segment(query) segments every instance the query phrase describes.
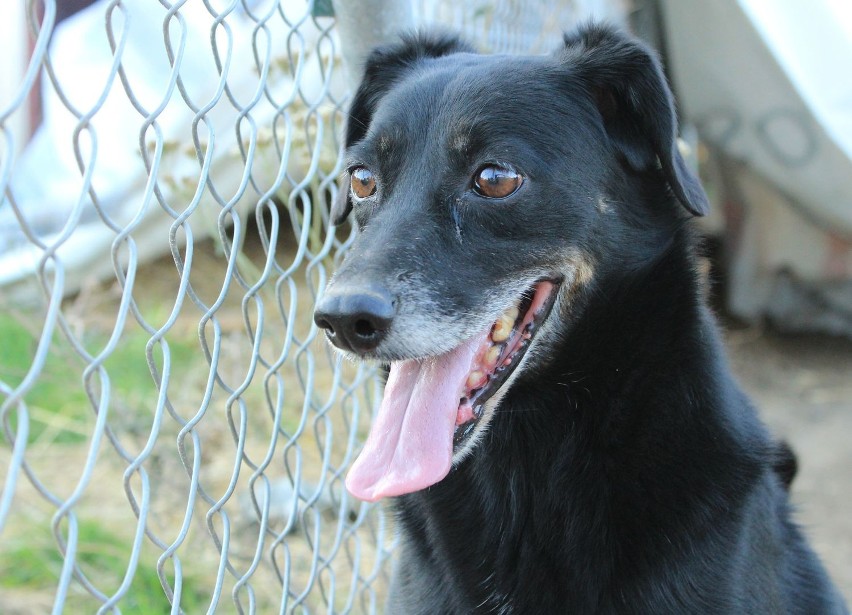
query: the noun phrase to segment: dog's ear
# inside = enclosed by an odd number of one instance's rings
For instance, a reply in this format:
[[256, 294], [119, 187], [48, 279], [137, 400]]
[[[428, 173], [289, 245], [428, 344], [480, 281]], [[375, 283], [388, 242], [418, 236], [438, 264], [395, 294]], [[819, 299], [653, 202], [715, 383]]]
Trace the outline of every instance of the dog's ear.
[[686, 164], [678, 149], [677, 140], [677, 122], [673, 98], [656, 55], [652, 50], [636, 40], [609, 27], [586, 25], [573, 34], [566, 34], [564, 40], [563, 59], [577, 77], [590, 88], [610, 139], [632, 169], [643, 172], [660, 166], [674, 194], [683, 206], [693, 215], [701, 216], [709, 212], [709, 202], [701, 184]]
[[[367, 133], [374, 113], [380, 100], [404, 74], [424, 59], [435, 58], [461, 52], [474, 52], [473, 48], [454, 35], [440, 32], [417, 32], [403, 34], [399, 43], [379, 47], [373, 50], [367, 59], [362, 80], [356, 91], [349, 109], [344, 136], [344, 146], [348, 148], [363, 138]], [[346, 218], [351, 210], [348, 186], [342, 186], [332, 206], [331, 217], [333, 224], [341, 224]]]

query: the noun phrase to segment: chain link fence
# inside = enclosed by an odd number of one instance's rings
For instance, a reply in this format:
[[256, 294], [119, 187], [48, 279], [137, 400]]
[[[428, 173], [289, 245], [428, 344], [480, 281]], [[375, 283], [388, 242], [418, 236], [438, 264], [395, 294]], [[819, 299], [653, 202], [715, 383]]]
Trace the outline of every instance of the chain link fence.
[[[341, 169], [338, 141], [348, 94], [338, 35], [330, 5], [299, 0], [99, 0], [68, 17], [73, 2], [25, 0], [10, 10], [30, 47], [11, 86], [0, 97], [0, 414], [4, 441], [0, 449], [0, 612], [375, 612], [381, 610], [395, 539], [391, 517], [380, 507], [357, 502], [344, 490], [343, 475], [366, 431], [381, 390], [373, 367], [342, 362], [317, 335], [311, 308], [351, 237], [349, 229], [331, 228], [327, 213]], [[425, 2], [412, 13], [418, 22], [438, 21], [464, 28], [487, 49], [523, 51], [550, 47], [562, 28], [589, 12], [585, 2], [566, 2], [556, 13], [543, 2], [479, 3], [463, 8]]]

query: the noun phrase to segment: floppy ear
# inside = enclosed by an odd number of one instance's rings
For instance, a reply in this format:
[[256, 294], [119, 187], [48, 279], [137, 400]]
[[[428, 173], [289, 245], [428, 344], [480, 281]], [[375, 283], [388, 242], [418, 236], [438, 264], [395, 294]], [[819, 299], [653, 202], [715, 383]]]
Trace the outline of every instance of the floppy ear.
[[[457, 36], [443, 33], [417, 33], [403, 34], [400, 43], [379, 47], [373, 50], [366, 61], [364, 75], [350, 105], [345, 130], [344, 147], [348, 148], [363, 138], [366, 134], [379, 101], [404, 74], [422, 60], [429, 58], [435, 58], [461, 52], [474, 52], [472, 47], [460, 40]], [[331, 209], [332, 224], [341, 224], [346, 218], [351, 210], [351, 201], [349, 195], [348, 185], [341, 187]]]
[[575, 34], [565, 34], [564, 60], [572, 70], [590, 89], [602, 118], [608, 135], [628, 166], [640, 173], [654, 169], [659, 165], [674, 194], [683, 206], [693, 215], [702, 216], [709, 212], [709, 202], [701, 184], [688, 167], [679, 152], [677, 144], [677, 122], [673, 98], [656, 55], [652, 50], [636, 40], [609, 27], [587, 25], [580, 28]]

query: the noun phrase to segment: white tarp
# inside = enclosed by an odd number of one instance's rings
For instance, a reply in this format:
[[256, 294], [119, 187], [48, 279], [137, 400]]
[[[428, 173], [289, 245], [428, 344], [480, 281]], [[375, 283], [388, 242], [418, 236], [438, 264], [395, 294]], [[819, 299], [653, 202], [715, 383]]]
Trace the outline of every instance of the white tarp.
[[665, 0], [665, 14], [674, 80], [686, 118], [699, 127], [702, 137], [748, 163], [792, 197], [822, 223], [852, 236], [852, 37], [852, 4], [842, 0], [713, 0]]
[[[278, 4], [262, 0], [238, 4], [227, 17], [227, 28], [218, 26], [203, 2], [188, 2], [180, 8], [180, 18], [167, 19], [167, 8], [147, 0], [125, 0], [111, 12], [109, 0], [100, 0], [56, 26], [50, 45], [50, 60], [61, 90], [61, 96], [45, 74], [42, 78], [43, 122], [11, 170], [9, 189], [34, 239], [57, 253], [65, 274], [64, 293], [71, 293], [87, 278], [100, 279], [113, 276], [111, 249], [120, 229], [130, 225], [140, 262], [162, 254], [169, 248], [165, 241], [178, 213], [197, 208], [202, 215], [193, 217], [194, 238], [215, 234], [223, 203], [243, 211], [252, 209], [267, 189], [285, 198], [290, 187], [304, 177], [311, 162], [302, 127], [307, 108], [322, 102], [326, 121], [334, 111], [324, 99], [327, 87], [316, 54], [333, 52], [331, 44], [317, 44], [321, 33], [305, 15], [308, 5], [298, 0]], [[0, 201], [0, 288], [35, 279], [32, 274], [46, 252], [27, 237], [6, 199]], [[143, 162], [140, 142], [159, 166], [154, 179], [173, 213], [167, 213], [154, 197], [148, 173]], [[105, 31], [108, 14], [115, 34], [118, 55], [136, 102], [135, 106], [115, 72], [116, 62]], [[185, 102], [176, 84], [164, 41], [164, 23], [167, 23], [183, 89], [198, 113]], [[330, 171], [338, 157], [331, 129], [326, 125], [321, 168]], [[211, 32], [215, 37], [233, 103], [222, 91], [223, 81], [211, 50]], [[196, 120], [201, 155], [209, 161], [208, 183], [198, 159], [191, 126]], [[257, 148], [246, 164], [240, 151], [236, 126], [244, 149]], [[85, 168], [81, 171], [73, 145], [75, 131], [79, 131], [79, 152]], [[332, 86], [341, 100], [346, 86], [338, 77]], [[93, 188], [102, 210], [98, 214], [86, 186]], [[279, 11], [300, 28], [295, 37]], [[147, 114], [155, 121], [141, 138]], [[268, 69], [265, 76], [257, 66], [254, 53]], [[14, 296], [27, 297], [34, 289], [28, 286]], [[288, 126], [283, 109], [293, 118]], [[84, 120], [69, 112], [70, 105]], [[213, 199], [211, 185], [220, 197]]]
[[685, 122], [694, 124], [705, 141], [724, 153], [728, 160], [720, 203], [727, 212], [725, 227], [728, 249], [729, 306], [737, 316], [753, 321], [767, 315], [784, 329], [815, 330], [852, 335], [852, 68], [852, 4], [846, 0], [712, 0], [663, 0], [669, 67]]

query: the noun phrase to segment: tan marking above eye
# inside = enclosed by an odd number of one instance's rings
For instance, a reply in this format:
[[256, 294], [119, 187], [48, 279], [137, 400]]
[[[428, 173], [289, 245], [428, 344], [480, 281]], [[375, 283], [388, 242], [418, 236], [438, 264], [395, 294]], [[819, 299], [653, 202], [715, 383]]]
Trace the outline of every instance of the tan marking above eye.
[[358, 198], [363, 199], [373, 195], [376, 191], [376, 180], [374, 174], [365, 167], [357, 167], [351, 171], [351, 189], [353, 194]]
[[509, 196], [519, 189], [523, 182], [523, 176], [510, 168], [492, 164], [485, 166], [478, 171], [474, 178], [473, 188], [476, 193], [487, 198], [504, 198]]

